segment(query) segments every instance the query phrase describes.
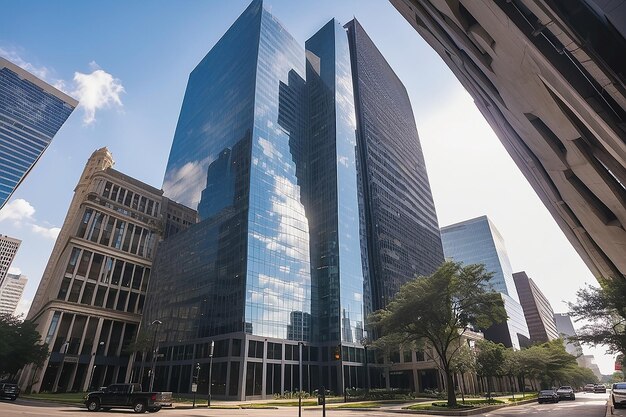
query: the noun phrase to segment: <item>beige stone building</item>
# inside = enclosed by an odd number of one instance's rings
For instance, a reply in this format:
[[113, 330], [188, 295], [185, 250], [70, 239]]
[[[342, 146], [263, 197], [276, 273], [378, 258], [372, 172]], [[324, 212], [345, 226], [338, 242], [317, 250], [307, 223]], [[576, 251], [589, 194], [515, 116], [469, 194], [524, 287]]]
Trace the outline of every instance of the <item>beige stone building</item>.
[[626, 50], [624, 14], [626, 5], [622, 0], [610, 4], [603, 0], [389, 0], [403, 16], [443, 59], [474, 99], [475, 103], [498, 136], [502, 143], [579, 254], [596, 276], [625, 276], [626, 269]]
[[41, 369], [25, 368], [20, 380], [21, 387], [37, 392], [84, 391], [90, 388], [129, 380], [132, 370], [132, 355], [127, 348], [136, 337], [142, 314], [154, 253], [165, 229], [173, 233], [196, 221], [194, 211], [164, 198], [159, 190], [113, 169], [114, 160], [107, 148], [94, 151], [89, 159], [79, 180], [63, 226], [54, 247], [27, 318], [34, 321], [43, 339], [50, 346], [50, 355]]

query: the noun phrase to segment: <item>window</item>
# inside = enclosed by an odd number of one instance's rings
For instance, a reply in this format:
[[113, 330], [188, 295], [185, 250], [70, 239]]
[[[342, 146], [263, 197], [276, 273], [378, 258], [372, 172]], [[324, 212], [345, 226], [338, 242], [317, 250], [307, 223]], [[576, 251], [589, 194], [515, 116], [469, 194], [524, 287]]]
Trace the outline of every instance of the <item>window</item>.
[[112, 183], [107, 181], [105, 185], [104, 191], [102, 195], [106, 198], [109, 198], [112, 186]]
[[71, 280], [71, 278], [66, 277], [62, 279], [62, 283], [57, 296], [57, 299], [61, 300], [65, 300], [69, 287]]
[[140, 227], [135, 227], [132, 242], [130, 249], [130, 253], [136, 254], [139, 243], [140, 237], [141, 239], [141, 234], [143, 229]]
[[94, 280], [98, 280], [102, 266], [104, 258], [103, 254], [94, 253], [93, 258], [89, 272], [88, 277], [88, 279]]
[[106, 303], [106, 308], [111, 309], [113, 309], [115, 304], [115, 300], [117, 295], [117, 290], [112, 288], [110, 288]]
[[128, 252], [130, 245], [130, 241], [132, 237], [134, 229], [134, 225], [132, 224], [128, 224], [127, 231], [125, 235], [124, 241], [122, 246], [122, 250], [126, 252]]
[[126, 309], [126, 311], [130, 313], [134, 313], [138, 298], [138, 294], [134, 292], [130, 292], [128, 305]]
[[127, 191], [125, 199], [123, 204], [128, 207], [130, 207], [132, 199], [133, 194], [131, 191]]
[[93, 219], [92, 225], [88, 234], [87, 239], [93, 242], [97, 242], [99, 237], [101, 227], [104, 216], [101, 212], [96, 212], [94, 216], [94, 221]]
[[69, 259], [68, 265], [66, 269], [66, 273], [68, 273], [73, 274], [76, 264], [80, 254], [80, 249], [74, 247], [70, 256], [70, 261]]
[[74, 282], [72, 285], [68, 299], [68, 301], [73, 302], [78, 302], [79, 297], [83, 282], [84, 281], [78, 280], [74, 280]]
[[101, 282], [106, 284], [110, 281], [112, 272], [114, 259], [106, 256], [105, 265], [101, 275]]
[[110, 194], [110, 199], [114, 201], [116, 200], [119, 192], [119, 186], [115, 185], [114, 185], [112, 189], [111, 196]]
[[133, 264], [127, 262], [124, 269], [122, 281], [121, 285], [124, 287], [130, 287], [132, 277], [133, 273]]
[[95, 284], [91, 283], [87, 283], [83, 292], [80, 303], [83, 304], [87, 305], [91, 305], [91, 303], [95, 287]]
[[86, 231], [87, 227], [87, 225], [93, 212], [92, 208], [87, 208], [84, 214], [77, 233], [77, 236], [83, 238]]
[[99, 285], [97, 290], [96, 295], [94, 302], [94, 306], [101, 307], [103, 306], [104, 302], [105, 294], [106, 296], [107, 287]]
[[253, 358], [263, 358], [263, 348], [264, 342], [262, 341], [258, 341], [250, 340], [249, 342], [248, 357]]
[[144, 269], [142, 266], [136, 265], [134, 269], [133, 277], [132, 281], [132, 285], [131, 285], [133, 289], [140, 289], [141, 281]]
[[109, 216], [108, 221], [105, 226], [100, 240], [100, 244], [107, 246], [109, 246], [110, 241], [114, 226], [115, 222], [115, 218]]
[[119, 292], [119, 294], [116, 306], [116, 310], [120, 311], [124, 311], [125, 310], [126, 302], [128, 295], [128, 291], [123, 291], [123, 290]]
[[277, 343], [268, 342], [268, 346], [267, 359], [278, 359], [278, 360], [282, 359], [282, 345]]
[[89, 264], [91, 258], [92, 252], [85, 250], [82, 254], [78, 268], [76, 274], [82, 277], [86, 276]]
[[119, 249], [121, 248], [122, 240], [125, 228], [126, 223], [124, 221], [118, 220], [117, 221], [113, 238], [112, 245], [114, 248]]
[[111, 280], [111, 284], [114, 285], [119, 285], [121, 278], [122, 269], [124, 264], [124, 262], [120, 260], [115, 261], [115, 265]]

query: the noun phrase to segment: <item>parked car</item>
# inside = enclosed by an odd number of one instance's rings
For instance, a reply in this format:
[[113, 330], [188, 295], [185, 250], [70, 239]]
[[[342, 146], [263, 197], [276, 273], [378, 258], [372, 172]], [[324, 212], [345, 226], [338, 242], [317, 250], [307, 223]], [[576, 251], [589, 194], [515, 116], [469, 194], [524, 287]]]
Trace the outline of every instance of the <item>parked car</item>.
[[559, 399], [566, 399], [575, 400], [575, 394], [573, 388], [570, 386], [562, 386], [558, 388], [556, 392], [559, 397]]
[[89, 411], [98, 411], [101, 409], [107, 411], [113, 408], [130, 408], [136, 413], [153, 412], [157, 412], [164, 406], [171, 406], [172, 400], [172, 392], [143, 392], [140, 384], [114, 384], [98, 391], [88, 393], [85, 397], [85, 405]]
[[555, 390], [541, 390], [538, 395], [538, 403], [552, 402], [557, 403], [559, 402], [559, 396]]
[[594, 387], [594, 393], [606, 393], [606, 386], [602, 384], [596, 384]]
[[11, 401], [15, 401], [18, 397], [20, 392], [18, 385], [14, 383], [2, 382], [0, 385], [0, 398], [7, 398], [11, 400]]
[[583, 389], [586, 392], [594, 392], [595, 384], [586, 384]]
[[612, 402], [615, 408], [619, 408], [626, 404], [626, 382], [621, 382], [612, 384]]

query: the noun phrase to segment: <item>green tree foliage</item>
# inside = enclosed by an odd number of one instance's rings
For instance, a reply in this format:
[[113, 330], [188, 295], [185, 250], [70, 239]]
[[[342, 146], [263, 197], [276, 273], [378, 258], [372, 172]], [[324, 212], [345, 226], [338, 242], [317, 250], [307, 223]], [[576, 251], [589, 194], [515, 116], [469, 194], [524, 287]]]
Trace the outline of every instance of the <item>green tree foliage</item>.
[[575, 303], [569, 303], [570, 313], [577, 321], [584, 320], [588, 323], [582, 327], [572, 339], [593, 346], [601, 344], [606, 346], [610, 353], [619, 353], [626, 354], [626, 296], [626, 280], [618, 277], [611, 279], [598, 278], [600, 288], [589, 286], [579, 290], [577, 294], [577, 299]]
[[487, 395], [490, 399], [492, 390], [492, 378], [501, 375], [504, 369], [503, 367], [506, 354], [506, 348], [504, 345], [487, 340], [481, 340], [477, 345], [478, 354], [477, 355], [477, 373], [478, 375], [487, 379]]
[[36, 326], [31, 321], [22, 321], [17, 317], [10, 315], [0, 315], [0, 377], [7, 377], [12, 380], [19, 370], [26, 365], [32, 363], [41, 366], [48, 355], [48, 346], [41, 343], [40, 336], [36, 329]]
[[446, 378], [448, 406], [457, 406], [453, 380], [454, 373], [451, 367], [451, 361], [462, 345], [462, 337], [468, 326], [472, 325], [482, 329], [506, 319], [506, 314], [500, 295], [490, 290], [489, 284], [492, 274], [486, 272], [484, 265], [471, 265], [463, 266], [459, 263], [446, 262], [431, 275], [426, 277], [418, 277], [402, 286], [398, 293], [385, 309], [374, 312], [369, 319], [369, 323], [381, 337], [375, 343], [380, 348], [413, 344], [420, 347], [426, 344], [434, 349], [439, 358], [435, 358]]

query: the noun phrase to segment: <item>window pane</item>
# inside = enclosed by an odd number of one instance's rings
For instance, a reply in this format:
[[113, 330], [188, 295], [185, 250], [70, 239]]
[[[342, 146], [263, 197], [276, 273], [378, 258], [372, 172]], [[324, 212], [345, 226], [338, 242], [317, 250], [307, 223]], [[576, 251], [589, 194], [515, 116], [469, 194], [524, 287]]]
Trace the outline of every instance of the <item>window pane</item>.
[[65, 300], [69, 287], [71, 280], [71, 278], [65, 278], [64, 277], [60, 288], [57, 297], [60, 300]]
[[74, 280], [68, 299], [68, 301], [73, 302], [77, 302], [78, 300], [83, 281], [79, 280]]
[[104, 257], [102, 254], [94, 253], [93, 258], [89, 272], [89, 274], [88, 278], [93, 280], [97, 280], [99, 277], [101, 268], [103, 263]]
[[81, 304], [83, 304], [90, 305], [92, 300], [93, 294], [95, 288], [95, 284], [91, 283], [87, 283], [83, 292], [83, 294], [81, 298]]
[[90, 219], [93, 212], [92, 208], [87, 208], [84, 214], [77, 233], [77, 236], [83, 238], [87, 229], [87, 225]]
[[115, 263], [114, 271], [112, 275], [111, 284], [114, 285], [119, 285], [121, 278], [122, 269], [124, 264], [124, 262], [118, 259]]
[[105, 294], [106, 296], [107, 287], [99, 285], [96, 294], [94, 305], [98, 307], [102, 307], [104, 302]]
[[122, 283], [121, 285], [124, 287], [130, 287], [133, 271], [133, 265], [134, 264], [126, 262], [123, 274]]
[[127, 230], [124, 238], [124, 242], [122, 246], [122, 250], [126, 252], [128, 252], [130, 245], [130, 241], [133, 234], [134, 229], [134, 225], [132, 224], [128, 224]]
[[77, 272], [75, 273], [78, 275], [84, 277], [86, 276], [89, 263], [91, 258], [92, 252], [85, 250], [82, 254]]
[[66, 269], [66, 273], [70, 273], [73, 274], [78, 258], [80, 254], [80, 249], [75, 247], [74, 247], [70, 256], [70, 261], [69, 259], [68, 265]]
[[100, 241], [100, 244], [107, 246], [109, 245], [115, 222], [115, 218], [110, 216], [109, 216], [105, 227], [104, 228]]

